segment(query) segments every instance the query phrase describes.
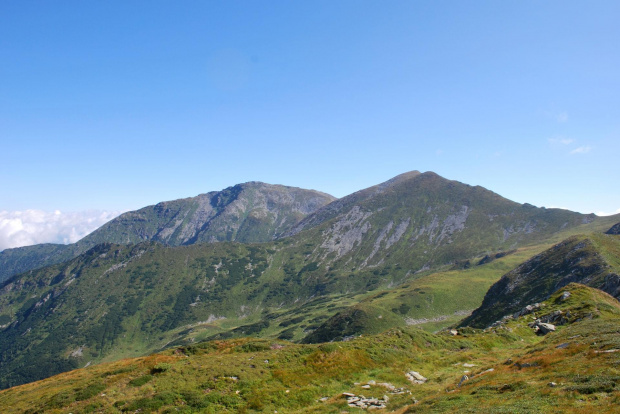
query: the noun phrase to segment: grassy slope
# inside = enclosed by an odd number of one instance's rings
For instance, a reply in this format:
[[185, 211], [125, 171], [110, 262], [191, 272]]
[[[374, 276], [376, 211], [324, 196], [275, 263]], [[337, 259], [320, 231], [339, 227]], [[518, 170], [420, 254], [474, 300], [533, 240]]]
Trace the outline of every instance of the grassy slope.
[[527, 305], [544, 300], [557, 289], [571, 282], [585, 283], [590, 286], [607, 290], [612, 294], [617, 295], [618, 286], [613, 286], [607, 276], [620, 274], [620, 236], [597, 233], [573, 236], [538, 254], [506, 274], [495, 284], [488, 291], [481, 306], [469, 317], [462, 322], [462, 324], [481, 328], [487, 326], [505, 315], [518, 311]]
[[[249, 246], [234, 244], [199, 245], [167, 249], [155, 244], [132, 246], [109, 246], [69, 262], [17, 277], [0, 292], [0, 325], [14, 324], [3, 330], [0, 340], [3, 351], [0, 361], [0, 384], [4, 387], [38, 379], [87, 364], [147, 354], [174, 344], [186, 344], [198, 340], [247, 336], [300, 340], [335, 314], [356, 305], [366, 311], [368, 316], [360, 328], [347, 334], [375, 333], [391, 327], [404, 326], [407, 320], [429, 319], [423, 328], [433, 331], [455, 323], [461, 316], [460, 311], [471, 310], [479, 304], [488, 287], [512, 266], [543, 249], [546, 245], [533, 246], [485, 265], [460, 272], [453, 271], [407, 275], [416, 263], [404, 256], [387, 257], [382, 267], [349, 272], [346, 268], [323, 269], [312, 260], [313, 245], [300, 235], [274, 243]], [[37, 360], [37, 364], [23, 364], [27, 360]], [[223, 267], [219, 273], [213, 271], [221, 263]], [[598, 220], [586, 226], [601, 226]], [[106, 272], [120, 263], [125, 266]]]
[[499, 277], [539, 251], [540, 246], [519, 249], [511, 254], [482, 265], [476, 265], [482, 258], [472, 259], [473, 265], [467, 269], [446, 270], [418, 275], [414, 279], [396, 287], [361, 297], [351, 306], [337, 313], [306, 338], [305, 342], [325, 342], [335, 339], [339, 340], [346, 336], [381, 332], [388, 328], [415, 325], [431, 333], [456, 323], [478, 306], [490, 286], [497, 281]]
[[[205, 343], [169, 350], [159, 354], [90, 367], [0, 392], [0, 404], [7, 413], [106, 412], [192, 412], [335, 413], [360, 411], [348, 406], [340, 393], [347, 392], [375, 397], [389, 396], [388, 412], [494, 412], [498, 413], [567, 412], [613, 412], [620, 402], [620, 352], [599, 352], [619, 348], [620, 308], [617, 301], [603, 293], [580, 285], [569, 285], [571, 296], [566, 302], [558, 299], [562, 291], [550, 299], [539, 313], [544, 314], [557, 310], [570, 311], [572, 324], [558, 327], [558, 331], [543, 337], [536, 336], [527, 325], [530, 315], [488, 332], [465, 330], [455, 337], [444, 334], [431, 334], [415, 328], [394, 329], [376, 336], [365, 336], [352, 341], [318, 345], [300, 345], [279, 341], [255, 339], [238, 339]], [[371, 380], [405, 388], [412, 393], [394, 395], [378, 384], [363, 390], [361, 386]], [[403, 375], [410, 370], [418, 371], [430, 380], [424, 384], [410, 384]], [[457, 384], [465, 371], [471, 378], [459, 388]], [[592, 320], [574, 321], [592, 313]], [[557, 387], [548, 387], [549, 382], [557, 382]]]

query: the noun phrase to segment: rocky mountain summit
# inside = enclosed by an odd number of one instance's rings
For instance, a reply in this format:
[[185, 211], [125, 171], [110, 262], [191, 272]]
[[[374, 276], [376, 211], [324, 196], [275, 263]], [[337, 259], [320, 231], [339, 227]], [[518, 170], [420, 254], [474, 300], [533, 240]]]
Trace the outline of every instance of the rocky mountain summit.
[[235, 241], [245, 243], [270, 241], [288, 232], [309, 214], [335, 200], [333, 196], [317, 191], [258, 182], [249, 182], [230, 187], [220, 191], [211, 192], [194, 197], [164, 202], [126, 213], [112, 220], [74, 244], [66, 245], [44, 244], [0, 251], [0, 282], [15, 274], [40, 267], [63, 262], [73, 258], [100, 243], [130, 244], [153, 240], [169, 246], [186, 245], [203, 242]]
[[382, 267], [389, 257], [392, 262], [416, 262], [413, 273], [441, 264], [453, 263], [456, 257], [470, 257], [485, 251], [510, 250], [517, 246], [542, 240], [557, 232], [592, 222], [597, 217], [559, 209], [547, 209], [514, 202], [484, 188], [446, 179], [432, 172], [413, 171], [398, 176], [384, 183], [357, 192], [328, 204], [309, 215], [285, 235], [303, 235], [304, 240], [314, 245], [311, 255], [314, 261], [334, 266], [338, 263], [346, 263], [354, 269]]
[[105, 242], [128, 244], [150, 240], [171, 246], [187, 245], [202, 242], [234, 241], [245, 243], [270, 241], [287, 232], [306, 216], [335, 200], [333, 196], [316, 191], [258, 182], [249, 182], [227, 188], [221, 191], [202, 194], [195, 197], [160, 203], [124, 214], [106, 224], [83, 239], [83, 243], [94, 244]]

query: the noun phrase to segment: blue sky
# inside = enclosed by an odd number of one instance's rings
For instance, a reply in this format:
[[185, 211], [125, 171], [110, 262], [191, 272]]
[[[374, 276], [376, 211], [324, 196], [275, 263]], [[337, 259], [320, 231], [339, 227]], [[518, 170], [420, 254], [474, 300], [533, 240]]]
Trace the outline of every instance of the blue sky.
[[530, 1], [149, 1], [0, 1], [0, 140], [3, 156], [0, 165], [0, 211], [121, 211], [210, 191], [251, 180], [313, 188], [341, 197], [409, 170], [434, 171], [447, 178], [483, 186], [516, 201], [588, 212], [615, 213], [620, 207], [618, 155], [620, 151], [620, 1]]

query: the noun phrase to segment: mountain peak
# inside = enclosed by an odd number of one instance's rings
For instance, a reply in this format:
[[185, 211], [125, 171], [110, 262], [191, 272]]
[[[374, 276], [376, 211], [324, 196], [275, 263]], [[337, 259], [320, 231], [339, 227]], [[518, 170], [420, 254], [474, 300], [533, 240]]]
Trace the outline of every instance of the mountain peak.
[[[401, 183], [415, 178], [423, 174], [428, 174], [428, 172], [422, 173], [416, 169], [412, 171], [406, 172], [398, 175], [376, 186], [383, 189], [384, 188], [390, 187]], [[435, 173], [430, 173], [433, 174]]]

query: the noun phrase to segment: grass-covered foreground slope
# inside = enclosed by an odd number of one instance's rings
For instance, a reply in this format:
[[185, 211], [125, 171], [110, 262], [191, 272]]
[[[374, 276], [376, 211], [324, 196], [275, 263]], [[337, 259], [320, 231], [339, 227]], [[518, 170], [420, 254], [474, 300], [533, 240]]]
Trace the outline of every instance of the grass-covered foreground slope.
[[[292, 413], [327, 413], [360, 412], [359, 408], [350, 407], [343, 393], [386, 401], [386, 408], [377, 412], [413, 413], [417, 412], [556, 413], [615, 412], [620, 401], [620, 309], [617, 300], [602, 292], [580, 285], [572, 284], [554, 294], [535, 314], [529, 314], [487, 331], [464, 329], [455, 337], [446, 332], [433, 334], [414, 328], [392, 329], [382, 334], [359, 337], [347, 342], [336, 342], [318, 345], [301, 345], [283, 341], [245, 338], [201, 343], [167, 350], [159, 354], [98, 365], [66, 373], [41, 381], [0, 391], [0, 405], [6, 413], [79, 413], [96, 412], [221, 413], [225, 412]], [[534, 319], [561, 312], [566, 322], [545, 336], [537, 336], [527, 324]], [[428, 380], [422, 383], [413, 383], [405, 375], [414, 370]]]
[[582, 283], [605, 291], [620, 300], [620, 236], [605, 234], [591, 234], [570, 237], [526, 261], [506, 274], [489, 289], [480, 308], [476, 309], [473, 314], [462, 322], [462, 326], [473, 326], [482, 328], [505, 316], [518, 311], [526, 305], [545, 300], [556, 290], [572, 282]]
[[201, 242], [233, 241], [244, 242], [263, 242], [270, 241], [293, 228], [301, 219], [336, 199], [327, 194], [312, 190], [254, 182], [249, 182], [224, 189], [188, 198], [163, 202], [125, 213], [102, 226], [76, 243], [68, 245], [48, 244], [11, 249], [0, 252], [0, 282], [16, 274], [41, 267], [66, 261], [71, 259], [100, 243], [116, 243], [120, 244], [137, 243], [150, 240], [173, 246], [186, 245]]

